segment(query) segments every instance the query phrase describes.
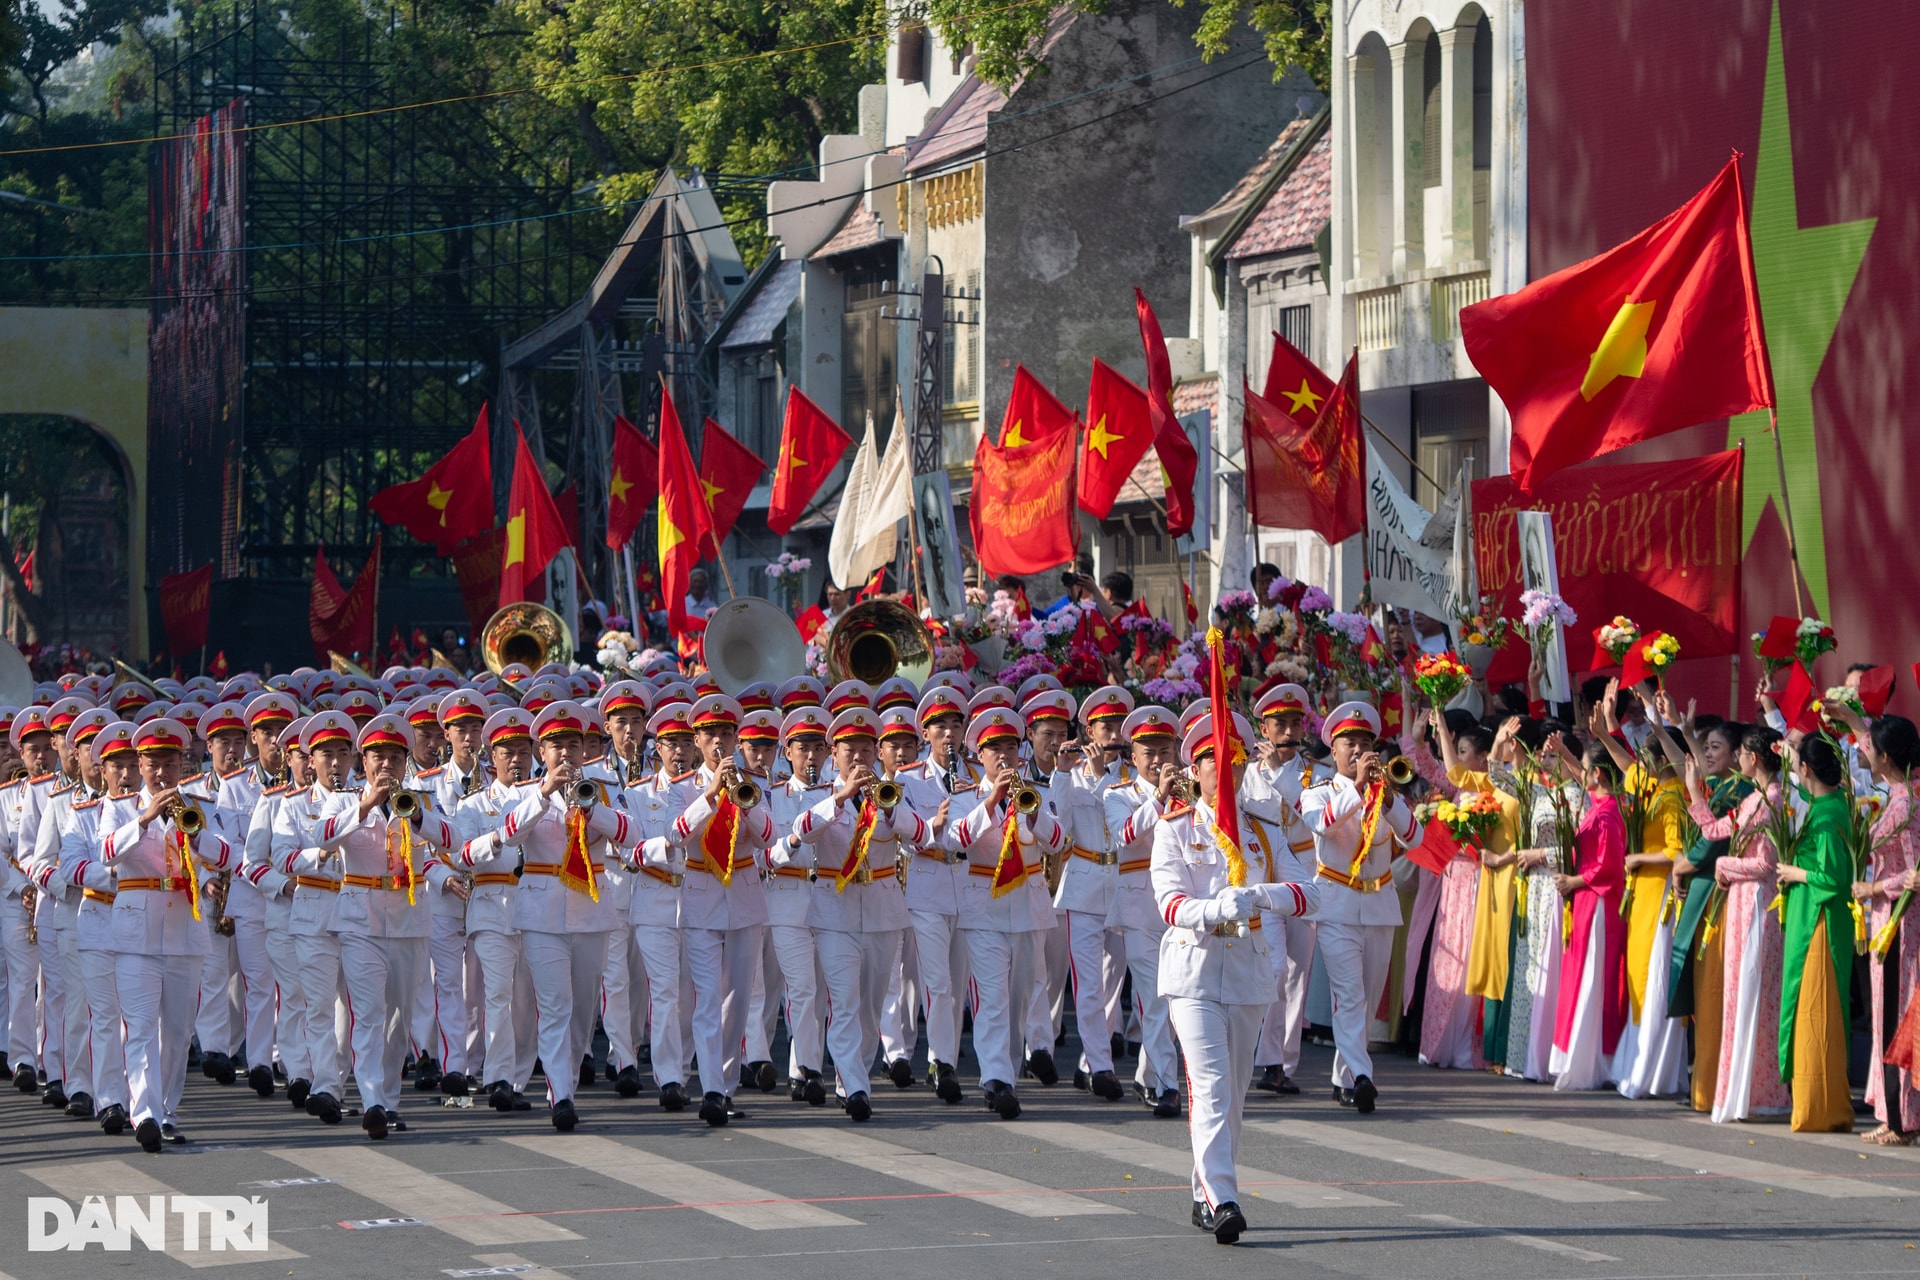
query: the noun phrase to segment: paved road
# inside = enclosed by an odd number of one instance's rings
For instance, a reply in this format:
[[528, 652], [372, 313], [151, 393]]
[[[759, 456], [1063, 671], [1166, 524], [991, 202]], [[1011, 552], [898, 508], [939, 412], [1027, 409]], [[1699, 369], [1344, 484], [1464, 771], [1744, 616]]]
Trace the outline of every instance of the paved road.
[[[0, 1277], [169, 1276], [219, 1264], [242, 1276], [365, 1277], [513, 1274], [540, 1280], [666, 1276], [912, 1277], [1123, 1274], [1468, 1277], [1868, 1276], [1920, 1274], [1920, 1150], [1868, 1149], [1853, 1136], [1797, 1137], [1778, 1125], [1713, 1127], [1673, 1104], [1584, 1095], [1384, 1059], [1382, 1111], [1363, 1119], [1316, 1095], [1251, 1097], [1242, 1169], [1251, 1232], [1232, 1250], [1190, 1230], [1185, 1124], [1155, 1120], [1134, 1102], [1103, 1104], [1067, 1087], [1025, 1087], [1026, 1114], [1007, 1124], [971, 1104], [948, 1108], [921, 1087], [898, 1093], [882, 1082], [874, 1121], [862, 1127], [774, 1096], [749, 1095], [747, 1118], [719, 1131], [599, 1086], [582, 1095], [583, 1127], [557, 1136], [539, 1111], [512, 1116], [435, 1106], [426, 1094], [404, 1110], [410, 1131], [374, 1145], [347, 1122], [330, 1130], [274, 1101], [192, 1078], [184, 1111], [194, 1142], [153, 1157], [9, 1090], [0, 1093]], [[268, 1255], [185, 1251], [175, 1233], [169, 1255], [26, 1252], [28, 1195], [266, 1195], [273, 1249]], [[1313, 1049], [1304, 1073], [1324, 1080], [1326, 1051]]]

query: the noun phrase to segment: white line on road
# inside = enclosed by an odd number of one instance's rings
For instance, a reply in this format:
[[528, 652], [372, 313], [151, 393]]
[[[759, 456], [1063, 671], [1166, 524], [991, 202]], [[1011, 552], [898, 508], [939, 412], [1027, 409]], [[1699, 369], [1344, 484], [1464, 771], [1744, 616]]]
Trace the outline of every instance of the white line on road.
[[482, 1246], [579, 1239], [578, 1235], [541, 1217], [526, 1214], [447, 1179], [419, 1171], [396, 1158], [359, 1147], [322, 1147], [297, 1149], [273, 1149], [268, 1154], [331, 1180], [362, 1198], [387, 1206], [399, 1215], [423, 1219], [434, 1228], [470, 1244]]
[[1589, 1204], [1655, 1200], [1660, 1198], [1606, 1183], [1562, 1177], [1457, 1152], [1412, 1144], [1383, 1134], [1364, 1132], [1354, 1125], [1286, 1120], [1248, 1122], [1246, 1126], [1354, 1155], [1389, 1162], [1440, 1175], [1482, 1183], [1569, 1204]]
[[1414, 1218], [1437, 1224], [1486, 1233], [1489, 1237], [1510, 1242], [1573, 1260], [1592, 1263], [1621, 1261], [1617, 1257], [1580, 1248], [1537, 1236], [1513, 1233], [1485, 1226], [1443, 1214], [1413, 1214]]
[[199, 1268], [265, 1261], [288, 1261], [307, 1256], [272, 1240], [270, 1203], [267, 1250], [251, 1252], [211, 1251], [203, 1234], [198, 1249], [185, 1250], [182, 1217], [172, 1212], [170, 1197], [183, 1194], [124, 1161], [108, 1159], [25, 1166], [20, 1169], [64, 1198], [78, 1203], [88, 1196], [106, 1196], [111, 1206], [113, 1196], [169, 1197], [165, 1221], [165, 1253], [190, 1267]]
[[1460, 1118], [1452, 1122], [1495, 1132], [1505, 1132], [1591, 1151], [1658, 1163], [1695, 1172], [1713, 1174], [1832, 1199], [1859, 1198], [1898, 1198], [1913, 1195], [1913, 1188], [1897, 1188], [1746, 1158], [1552, 1121], [1532, 1121], [1515, 1118]]
[[571, 1280], [565, 1273], [533, 1263], [521, 1256], [509, 1253], [474, 1255], [474, 1261], [487, 1268], [516, 1268], [510, 1273], [523, 1280]]
[[599, 1136], [555, 1135], [506, 1136], [503, 1141], [698, 1210], [751, 1230], [862, 1226], [860, 1222], [813, 1204], [796, 1201], [727, 1177]]
[[[1117, 1133], [1103, 1126], [1049, 1122], [1020, 1124], [1018, 1132], [1071, 1150], [1097, 1155], [1123, 1165], [1133, 1165], [1182, 1178], [1191, 1178], [1194, 1165], [1190, 1149], [1178, 1149]], [[1305, 1182], [1281, 1174], [1238, 1165], [1238, 1176], [1241, 1186], [1259, 1190], [1260, 1199], [1302, 1209], [1374, 1207], [1395, 1207], [1393, 1203], [1327, 1184]]]
[[851, 1165], [877, 1175], [966, 1198], [1026, 1217], [1037, 1218], [1128, 1214], [1130, 1210], [1049, 1189], [1014, 1177], [836, 1129], [753, 1129], [752, 1137]]

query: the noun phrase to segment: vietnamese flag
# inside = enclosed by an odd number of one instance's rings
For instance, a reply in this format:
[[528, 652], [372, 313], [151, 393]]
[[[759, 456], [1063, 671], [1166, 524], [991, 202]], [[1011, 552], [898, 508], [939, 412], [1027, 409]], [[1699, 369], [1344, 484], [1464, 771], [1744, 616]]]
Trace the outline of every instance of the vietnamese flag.
[[699, 562], [704, 541], [711, 530], [711, 514], [703, 496], [704, 492], [669, 391], [663, 385], [660, 416], [658, 495], [658, 549], [661, 583], [667, 609], [669, 632], [683, 639], [690, 629], [685, 600], [692, 568]]
[[495, 520], [494, 496], [491, 466], [491, 439], [487, 408], [484, 404], [470, 433], [417, 479], [384, 488], [369, 499], [368, 507], [385, 522], [400, 525], [419, 541], [432, 544], [444, 556], [454, 544], [492, 528]]
[[632, 422], [617, 414], [614, 420], [608, 495], [606, 546], [617, 551], [628, 543], [657, 494], [659, 463], [657, 449]]
[[1194, 485], [1198, 467], [1198, 453], [1175, 415], [1171, 398], [1173, 384], [1170, 361], [1162, 331], [1154, 311], [1142, 292], [1136, 287], [1136, 310], [1148, 371], [1147, 393], [1155, 448], [1163, 470], [1168, 531], [1176, 538], [1190, 533], [1195, 522]]
[[1249, 517], [1258, 526], [1314, 530], [1334, 545], [1363, 530], [1365, 523], [1365, 467], [1358, 406], [1357, 354], [1350, 359], [1341, 380], [1306, 427], [1302, 428], [1283, 409], [1246, 387], [1243, 424]]
[[1088, 426], [1080, 456], [1077, 506], [1097, 519], [1106, 518], [1124, 485], [1153, 442], [1154, 435], [1147, 393], [1097, 357], [1093, 360], [1087, 405]]
[[985, 577], [1039, 573], [1073, 560], [1078, 530], [1072, 511], [1072, 474], [1078, 423], [1074, 415], [1023, 368], [1017, 368], [1000, 444], [996, 445], [984, 433], [976, 448], [970, 517], [976, 551]]
[[1233, 765], [1245, 763], [1246, 753], [1234, 724], [1231, 695], [1234, 683], [1227, 674], [1224, 656], [1225, 636], [1218, 627], [1209, 627], [1206, 636], [1209, 666], [1208, 693], [1212, 733], [1210, 741], [1216, 768], [1216, 792], [1213, 803], [1215, 841], [1227, 861], [1229, 882], [1233, 887], [1244, 887], [1247, 882], [1247, 867], [1242, 849], [1235, 780]]
[[1473, 364], [1500, 396], [1512, 416], [1511, 472], [1522, 488], [1531, 492], [1551, 474], [1587, 459], [1683, 428], [1773, 405], [1774, 397], [1755, 280], [1745, 201], [1736, 156], [1688, 204], [1621, 245], [1534, 282], [1522, 290], [1462, 309], [1459, 329]]
[[1335, 382], [1281, 335], [1275, 331], [1272, 335], [1274, 342], [1269, 367], [1261, 394], [1268, 403], [1278, 407], [1297, 425], [1307, 427], [1313, 423], [1326, 399], [1335, 389]]
[[710, 417], [704, 421], [704, 436], [699, 471], [704, 500], [709, 508], [711, 527], [708, 549], [716, 549], [732, 529], [766, 468], [761, 460]]
[[850, 436], [795, 386], [789, 386], [779, 458], [773, 479], [767, 521], [772, 534], [786, 536], [847, 449], [853, 444]]
[[535, 583], [556, 554], [569, 544], [565, 523], [517, 423], [515, 427], [516, 457], [507, 510], [499, 599], [500, 607], [528, 599], [529, 583]]
[[1049, 440], [1055, 432], [1078, 425], [1077, 416], [1022, 365], [1017, 365], [1004, 417], [999, 448], [1009, 450], [1031, 447], [1036, 441]]

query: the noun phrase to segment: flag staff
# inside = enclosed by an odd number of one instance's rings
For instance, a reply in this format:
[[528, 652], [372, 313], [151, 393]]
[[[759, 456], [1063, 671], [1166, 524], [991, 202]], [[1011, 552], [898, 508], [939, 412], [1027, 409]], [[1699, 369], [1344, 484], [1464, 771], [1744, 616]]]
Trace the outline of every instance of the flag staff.
[[1790, 569], [1796, 604], [1796, 612], [1801, 616], [1807, 616], [1802, 592], [1800, 564], [1797, 551], [1797, 543], [1782, 446], [1779, 435], [1777, 406], [1769, 405], [1769, 430], [1775, 455], [1784, 525], [1790, 559]]

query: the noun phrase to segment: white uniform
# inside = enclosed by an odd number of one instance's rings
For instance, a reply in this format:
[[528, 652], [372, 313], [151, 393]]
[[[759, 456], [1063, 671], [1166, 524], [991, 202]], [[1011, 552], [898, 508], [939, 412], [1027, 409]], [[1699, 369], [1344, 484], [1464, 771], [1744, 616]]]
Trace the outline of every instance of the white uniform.
[[[1313, 958], [1317, 942], [1317, 921], [1312, 917], [1289, 918], [1271, 915], [1266, 921], [1267, 928], [1281, 931], [1269, 935], [1276, 976], [1276, 999], [1266, 1016], [1255, 1061], [1261, 1065], [1279, 1065], [1284, 1076], [1291, 1078], [1298, 1068]], [[1322, 784], [1334, 773], [1330, 765], [1318, 762], [1302, 751], [1276, 769], [1253, 763], [1246, 771], [1242, 797], [1248, 804], [1261, 804], [1278, 815], [1280, 830], [1294, 855], [1305, 864], [1313, 858], [1313, 836], [1300, 815], [1300, 799], [1305, 789]]]
[[1118, 857], [1115, 890], [1107, 927], [1120, 930], [1133, 983], [1134, 1000], [1143, 1038], [1134, 1080], [1153, 1098], [1180, 1087], [1178, 1051], [1166, 1001], [1159, 996], [1159, 958], [1161, 941], [1167, 927], [1156, 900], [1150, 871], [1152, 855], [1163, 812], [1157, 785], [1137, 773], [1128, 780], [1112, 783], [1104, 795], [1106, 819]]
[[[0, 785], [0, 851], [6, 857], [4, 901], [8, 904], [0, 913], [0, 946], [6, 958], [8, 1031], [7, 1056], [16, 1071], [22, 1066], [39, 1066], [41, 1075], [50, 1081], [59, 1077], [58, 1045], [46, 1045], [41, 1017], [54, 1018], [63, 986], [57, 965], [47, 965], [43, 975], [43, 951], [37, 943], [28, 943], [28, 916], [19, 904], [29, 882], [22, 865], [32, 852], [45, 791], [51, 790], [59, 775], [51, 773]], [[35, 931], [40, 929], [40, 913], [47, 909], [36, 902], [33, 920]]]
[[[1108, 817], [1104, 797], [1113, 786], [1130, 784], [1135, 774], [1130, 764], [1120, 761], [1096, 772], [1087, 764], [1053, 773], [1049, 791], [1057, 799], [1071, 843], [1053, 903], [1065, 919], [1072, 992], [1082, 1048], [1079, 1069], [1088, 1073], [1114, 1070], [1110, 1037], [1123, 1026], [1118, 1006], [1127, 946], [1115, 908], [1120, 871], [1117, 829]], [[1108, 960], [1117, 953], [1118, 964]]]
[[[229, 886], [224, 914], [234, 921], [233, 951], [237, 957], [237, 971], [244, 990], [243, 1039], [249, 1068], [272, 1067], [275, 1042], [275, 974], [267, 933], [267, 902], [255, 881], [242, 874], [234, 875]], [[209, 815], [232, 844], [247, 846], [259, 802], [269, 783], [255, 765], [221, 776], [214, 808]]]
[[[209, 937], [201, 974], [199, 1005], [194, 1021], [194, 1034], [203, 1057], [216, 1053], [235, 1059], [244, 1022], [244, 990], [239, 979], [240, 963], [237, 951], [237, 927], [233, 937], [217, 933], [211, 928], [216, 915], [229, 912], [214, 908], [209, 899], [206, 911]], [[244, 823], [251, 807], [239, 814], [221, 809], [218, 798], [223, 779], [209, 769], [180, 783], [182, 794], [198, 801], [208, 824], [237, 847], [244, 843]], [[208, 872], [206, 879], [210, 883], [214, 873]]]
[[113, 870], [97, 859], [98, 821], [105, 802], [97, 798], [74, 805], [73, 820], [63, 838], [58, 879], [72, 886], [79, 899], [73, 932], [81, 980], [78, 989], [86, 993], [89, 1047], [92, 1064], [92, 1094], [97, 1114], [112, 1106], [126, 1107], [129, 1100], [122, 1018], [117, 992], [116, 957], [112, 947], [112, 909], [115, 899]]
[[518, 881], [513, 869], [514, 857], [497, 857], [506, 815], [518, 801], [518, 787], [497, 779], [460, 802], [457, 817], [464, 840], [453, 861], [472, 873], [472, 886], [466, 907], [465, 930], [479, 967], [484, 1037], [481, 1059], [472, 1063], [485, 1087], [505, 1083], [511, 1093], [524, 1093], [536, 1058], [536, 1010], [531, 975], [524, 957], [522, 940], [513, 920]]
[[[468, 1075], [478, 1071], [484, 991], [478, 961], [467, 934], [467, 903], [450, 887], [461, 874], [443, 863], [428, 868], [432, 917], [428, 947], [433, 982], [417, 991], [411, 1021], [416, 1052], [436, 1059], [444, 1072]], [[409, 785], [426, 792], [432, 799], [434, 813], [457, 816], [468, 776], [450, 763], [416, 773]]]
[[[261, 926], [272, 982], [269, 990], [273, 1006], [273, 1045], [290, 1087], [296, 1082], [310, 1090], [313, 1076], [311, 1047], [307, 1027], [307, 1004], [300, 976], [297, 943], [291, 927], [294, 880], [275, 866], [272, 851], [274, 829], [283, 803], [296, 792], [289, 783], [263, 789], [257, 800], [247, 827], [245, 853], [236, 885], [244, 878], [262, 904]], [[250, 1038], [249, 1055], [258, 1052]]]
[[1395, 840], [1404, 847], [1413, 838], [1413, 814], [1397, 790], [1391, 787], [1371, 844], [1356, 874], [1351, 871], [1363, 830], [1363, 791], [1351, 781], [1337, 774], [1301, 794], [1302, 815], [1313, 836], [1322, 890], [1317, 914], [1319, 951], [1327, 969], [1335, 1044], [1333, 1085], [1350, 1089], [1357, 1077], [1373, 1075], [1368, 1042], [1369, 1018], [1383, 995], [1389, 975], [1394, 930], [1401, 922], [1401, 905], [1391, 881], [1391, 858]]
[[973, 803], [970, 798], [979, 780], [979, 769], [962, 761], [958, 772], [951, 775], [939, 760], [930, 759], [899, 775], [909, 806], [929, 828], [928, 839], [915, 848], [906, 883], [906, 902], [915, 938], [930, 1060], [951, 1066], [958, 1062], [963, 1021], [963, 999], [971, 980], [966, 937], [960, 922], [969, 882], [967, 858], [931, 829], [941, 804], [948, 803], [948, 824], [956, 822]]
[[58, 1075], [49, 1067], [50, 1079], [59, 1079], [69, 1099], [82, 1095], [93, 1099], [92, 1061], [88, 1043], [90, 1017], [74, 934], [81, 889], [57, 878], [64, 840], [73, 823], [73, 804], [88, 799], [89, 794], [75, 783], [50, 790], [41, 805], [33, 842], [22, 858], [22, 868], [38, 892], [35, 917], [43, 972], [56, 969], [59, 981], [47, 983], [46, 1004], [43, 1013], [48, 1063], [58, 1063]]
[[[339, 937], [332, 930], [333, 909], [341, 887], [337, 868], [329, 863], [325, 871], [300, 869], [305, 855], [315, 843], [322, 810], [334, 793], [316, 785], [284, 794], [274, 817], [270, 847], [271, 867], [295, 883], [286, 924], [294, 943], [294, 954], [305, 1011], [305, 1033], [313, 1094], [326, 1094], [342, 1102], [347, 1068], [347, 1019]], [[317, 868], [318, 860], [305, 856], [304, 865]]]
[[[645, 975], [629, 929], [624, 925], [630, 914], [633, 872], [617, 859], [608, 860], [600, 890], [603, 898], [612, 905], [616, 927], [608, 932], [606, 958], [600, 985], [600, 1016], [608, 1041], [608, 1076], [613, 1077], [628, 1067], [638, 1068], [638, 1046], [645, 1032]], [[641, 781], [620, 758], [610, 755], [585, 767], [583, 775], [607, 783], [612, 793], [622, 792], [632, 782]]]
[[1293, 918], [1311, 913], [1320, 897], [1317, 888], [1274, 829], [1251, 813], [1242, 813], [1240, 849], [1246, 865], [1245, 887], [1231, 887], [1229, 859], [1217, 841], [1212, 810], [1203, 803], [1160, 819], [1154, 838], [1151, 872], [1156, 902], [1168, 928], [1161, 941], [1159, 992], [1169, 1001], [1170, 1014], [1186, 1056], [1189, 1085], [1189, 1126], [1194, 1158], [1193, 1195], [1211, 1209], [1239, 1199], [1234, 1155], [1260, 1021], [1273, 996], [1272, 967], [1261, 921], [1263, 911]]
[[769, 852], [770, 869], [765, 887], [770, 943], [779, 967], [778, 981], [784, 989], [784, 1007], [789, 1036], [788, 1080], [801, 1082], [822, 1070], [825, 1016], [815, 939], [809, 919], [813, 892], [811, 858], [799, 857], [792, 831], [801, 814], [824, 798], [825, 782], [808, 787], [802, 778], [792, 777], [771, 794], [768, 804], [780, 843], [786, 848]]
[[644, 972], [651, 1065], [657, 1087], [684, 1086], [689, 1073], [692, 1005], [686, 986], [685, 950], [680, 927], [680, 912], [687, 853], [666, 838], [692, 798], [686, 785], [695, 776], [692, 772], [670, 778], [663, 769], [645, 781], [622, 792], [622, 801], [635, 822], [633, 854], [629, 860], [639, 867], [632, 885], [628, 922]]

